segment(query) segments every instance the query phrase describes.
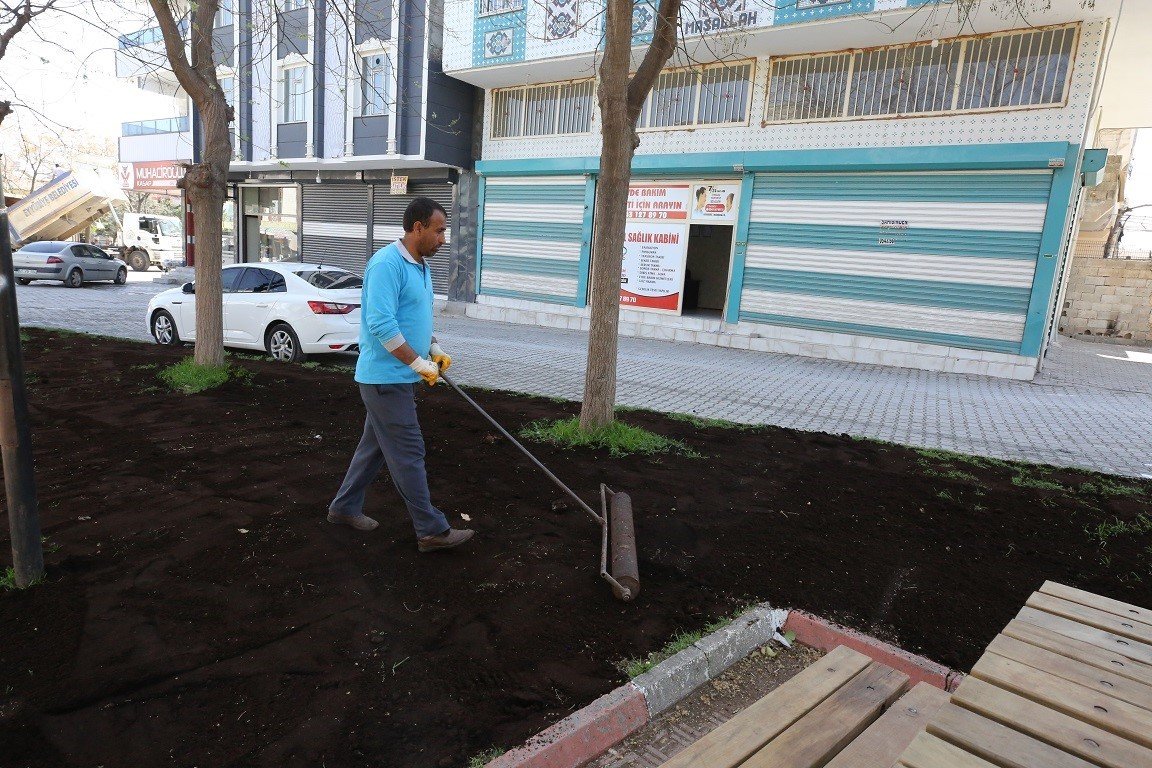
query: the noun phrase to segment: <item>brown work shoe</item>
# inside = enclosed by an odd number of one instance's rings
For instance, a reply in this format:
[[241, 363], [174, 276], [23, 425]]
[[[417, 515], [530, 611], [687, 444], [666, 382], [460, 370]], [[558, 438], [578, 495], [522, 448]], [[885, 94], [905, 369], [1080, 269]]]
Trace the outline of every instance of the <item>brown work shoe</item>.
[[444, 534], [422, 537], [418, 539], [418, 548], [420, 552], [427, 552], [456, 547], [465, 543], [473, 537], [475, 533], [472, 529], [454, 529], [450, 528]]
[[329, 511], [327, 519], [331, 523], [347, 525], [359, 531], [371, 531], [378, 527], [377, 521], [363, 514], [351, 515], [334, 512]]

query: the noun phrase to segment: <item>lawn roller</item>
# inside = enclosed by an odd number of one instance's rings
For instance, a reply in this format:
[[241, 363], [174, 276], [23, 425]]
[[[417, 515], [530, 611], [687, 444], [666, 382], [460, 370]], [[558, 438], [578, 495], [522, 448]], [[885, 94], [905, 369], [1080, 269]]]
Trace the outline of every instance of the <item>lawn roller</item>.
[[[442, 372], [440, 377], [496, 428], [502, 434], [538, 467], [542, 470], [549, 479], [592, 517], [601, 528], [601, 547], [600, 576], [611, 585], [614, 595], [622, 601], [632, 601], [640, 590], [632, 504], [628, 494], [611, 490], [604, 483], [600, 484], [601, 510], [599, 514], [579, 497], [466, 393]], [[609, 548], [611, 552], [609, 569]]]

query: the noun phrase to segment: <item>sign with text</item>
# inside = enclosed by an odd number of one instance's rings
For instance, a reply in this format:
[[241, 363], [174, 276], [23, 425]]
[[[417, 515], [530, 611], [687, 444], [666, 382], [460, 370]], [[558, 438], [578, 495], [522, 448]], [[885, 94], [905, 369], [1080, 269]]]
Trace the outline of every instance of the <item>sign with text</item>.
[[408, 176], [404, 175], [394, 175], [391, 177], [390, 194], [395, 195], [405, 195], [408, 191]]
[[169, 193], [178, 190], [177, 183], [185, 175], [185, 168], [176, 162], [168, 161], [152, 161], [148, 162], [119, 163], [120, 188], [125, 190], [147, 192], [164, 192]]
[[739, 207], [740, 183], [723, 183], [703, 182], [692, 187], [693, 199], [691, 219], [694, 223], [736, 223]]
[[683, 295], [684, 272], [687, 254], [688, 230], [686, 223], [655, 221], [628, 221], [626, 228], [621, 278], [620, 301], [622, 307], [680, 314]]
[[662, 183], [634, 183], [629, 186], [627, 209], [628, 220], [661, 220], [684, 221], [688, 220], [691, 198], [691, 185], [687, 183], [666, 184]]

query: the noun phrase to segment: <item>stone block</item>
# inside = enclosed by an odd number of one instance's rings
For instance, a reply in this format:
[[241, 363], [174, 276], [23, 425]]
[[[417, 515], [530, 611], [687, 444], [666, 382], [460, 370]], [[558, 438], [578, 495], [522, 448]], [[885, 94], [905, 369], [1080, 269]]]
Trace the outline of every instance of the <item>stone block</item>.
[[650, 716], [654, 717], [678, 702], [708, 680], [708, 661], [703, 651], [693, 645], [663, 661], [651, 670], [634, 678], [632, 682], [642, 691], [647, 701]]

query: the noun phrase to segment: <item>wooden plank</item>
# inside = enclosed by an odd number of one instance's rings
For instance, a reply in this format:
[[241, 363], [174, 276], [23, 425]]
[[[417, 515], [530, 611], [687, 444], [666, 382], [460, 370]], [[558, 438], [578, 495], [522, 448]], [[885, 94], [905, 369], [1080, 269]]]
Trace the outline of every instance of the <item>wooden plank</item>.
[[1110, 672], [1103, 671], [1087, 664], [1001, 634], [988, 646], [987, 651], [1051, 674], [1099, 693], [1134, 705], [1152, 711], [1152, 688]]
[[1015, 619], [1004, 629], [1003, 634], [1121, 676], [1148, 685], [1152, 686], [1152, 666], [1144, 664], [1101, 647], [1065, 636], [1044, 628]]
[[948, 743], [930, 734], [921, 732], [900, 757], [900, 765], [910, 768], [996, 768], [994, 765], [972, 754], [957, 746]]
[[1053, 675], [990, 652], [983, 655], [971, 672], [972, 676], [1031, 699], [1051, 708], [1090, 723], [1152, 749], [1152, 712], [1063, 680]]
[[[878, 663], [872, 663], [867, 669], [750, 757], [740, 768], [813, 768], [824, 765], [878, 718], [881, 713], [907, 687], [908, 677], [904, 674]], [[703, 763], [711, 768], [712, 763]]]
[[1034, 592], [1028, 599], [1026, 606], [1107, 631], [1119, 636], [1145, 643], [1152, 643], [1152, 627], [1137, 620], [1122, 617], [1080, 604]]
[[839, 646], [766, 695], [724, 724], [715, 729], [663, 764], [662, 768], [686, 768], [703, 765], [725, 768], [738, 765], [873, 664], [867, 656], [843, 646]]
[[1138, 620], [1146, 624], [1152, 625], [1152, 609], [1145, 608], [1106, 597], [1050, 581], [1046, 581], [1039, 591], [1045, 594], [1101, 610], [1116, 615]]
[[892, 706], [829, 763], [825, 768], [890, 768], [915, 737], [951, 697], [948, 693], [925, 682], [921, 682], [895, 702]]
[[1095, 645], [1147, 665], [1152, 665], [1152, 644], [1147, 644], [1126, 638], [1058, 616], [1025, 606], [1017, 615], [1017, 619], [1055, 632], [1068, 637]]
[[973, 754], [1004, 768], [1096, 768], [1095, 765], [1039, 740], [951, 703], [942, 707], [928, 725], [928, 732]]
[[953, 695], [953, 703], [1105, 768], [1146, 768], [1152, 764], [1152, 751], [1115, 734], [1057, 711], [973, 677], [968, 676]]

